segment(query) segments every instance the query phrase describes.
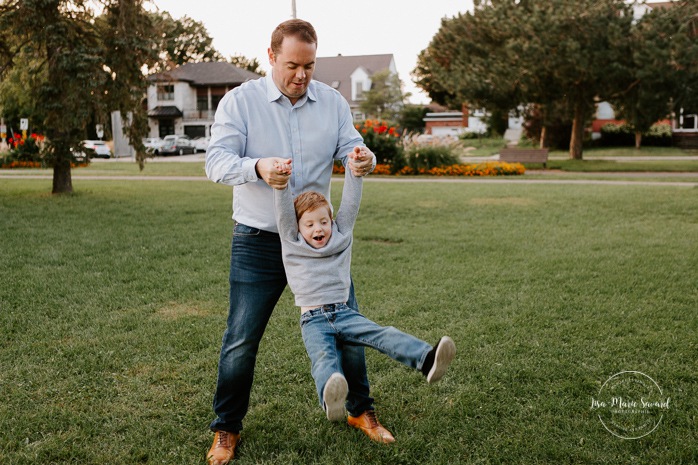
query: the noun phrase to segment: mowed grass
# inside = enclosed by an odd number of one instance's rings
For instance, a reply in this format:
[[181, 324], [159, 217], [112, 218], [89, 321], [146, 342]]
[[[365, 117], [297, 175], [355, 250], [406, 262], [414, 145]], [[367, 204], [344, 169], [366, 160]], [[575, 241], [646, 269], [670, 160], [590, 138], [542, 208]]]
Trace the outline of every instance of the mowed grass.
[[[263, 339], [237, 464], [533, 464], [588, 463], [689, 464], [698, 462], [696, 423], [698, 336], [698, 189], [681, 186], [553, 185], [367, 182], [355, 235], [353, 274], [363, 312], [380, 324], [393, 325], [434, 343], [443, 333], [452, 336], [459, 348], [456, 360], [441, 383], [428, 386], [420, 374], [368, 349], [368, 370], [379, 418], [398, 438], [392, 446], [377, 445], [344, 424], [329, 424], [319, 408], [290, 293], [284, 294]], [[0, 464], [202, 464], [213, 435], [208, 431], [220, 340], [226, 324], [231, 189], [205, 182], [74, 180], [76, 195], [52, 197], [48, 180], [0, 180]], [[621, 440], [605, 430], [589, 406], [608, 377], [623, 370], [638, 370], [654, 378], [672, 402], [658, 429], [640, 440]], [[339, 202], [342, 182], [335, 182], [333, 203]]]

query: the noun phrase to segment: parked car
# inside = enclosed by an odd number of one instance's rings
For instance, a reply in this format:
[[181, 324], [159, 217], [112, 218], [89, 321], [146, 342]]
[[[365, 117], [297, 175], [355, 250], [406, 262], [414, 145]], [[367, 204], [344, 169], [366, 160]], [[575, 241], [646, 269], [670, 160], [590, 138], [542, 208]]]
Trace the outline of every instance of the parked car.
[[164, 142], [159, 151], [159, 155], [175, 155], [192, 154], [196, 152], [194, 145], [189, 137], [184, 135], [176, 136], [169, 135], [164, 138]]
[[111, 150], [105, 141], [97, 140], [82, 140], [82, 147], [75, 150], [71, 149], [75, 158], [79, 161], [83, 161], [89, 158], [104, 158], [108, 159], [112, 157], [112, 153]]
[[158, 155], [161, 148], [164, 142], [162, 138], [156, 137], [152, 137], [148, 138], [145, 138], [142, 140], [147, 152], [152, 153]]
[[193, 139], [193, 141], [194, 145], [197, 152], [206, 152], [207, 149], [210, 141], [210, 137], [201, 137]]

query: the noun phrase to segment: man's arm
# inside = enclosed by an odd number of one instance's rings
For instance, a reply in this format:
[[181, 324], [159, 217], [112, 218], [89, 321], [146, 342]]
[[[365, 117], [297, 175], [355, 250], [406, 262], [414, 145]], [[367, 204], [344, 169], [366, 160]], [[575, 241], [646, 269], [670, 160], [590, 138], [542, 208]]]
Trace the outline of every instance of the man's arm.
[[276, 171], [275, 164], [286, 160], [280, 157], [258, 158], [246, 157], [247, 129], [244, 112], [240, 111], [238, 102], [233, 92], [226, 95], [221, 101], [215, 115], [215, 121], [211, 129], [211, 140], [207, 151], [205, 163], [205, 171], [209, 179], [215, 182], [233, 186], [256, 181], [261, 179], [274, 188], [284, 188], [288, 181], [288, 175]]
[[229, 185], [237, 185], [257, 181], [258, 177], [255, 168], [257, 160], [244, 156], [247, 139], [246, 127], [243, 114], [239, 109], [239, 103], [231, 91], [222, 99], [215, 114], [215, 121], [211, 128], [211, 138], [205, 160], [205, 171], [208, 178], [214, 182]]

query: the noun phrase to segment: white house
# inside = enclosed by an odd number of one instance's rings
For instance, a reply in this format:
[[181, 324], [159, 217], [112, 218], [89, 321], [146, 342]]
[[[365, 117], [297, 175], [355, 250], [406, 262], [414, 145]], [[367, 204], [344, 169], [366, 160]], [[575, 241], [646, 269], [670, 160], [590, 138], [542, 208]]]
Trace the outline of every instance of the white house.
[[313, 78], [338, 90], [349, 103], [355, 121], [366, 119], [365, 116], [359, 109], [364, 92], [370, 90], [372, 85], [371, 76], [377, 72], [388, 69], [393, 74], [397, 74], [394, 58], [392, 54], [346, 56], [340, 55], [333, 57], [317, 57]]

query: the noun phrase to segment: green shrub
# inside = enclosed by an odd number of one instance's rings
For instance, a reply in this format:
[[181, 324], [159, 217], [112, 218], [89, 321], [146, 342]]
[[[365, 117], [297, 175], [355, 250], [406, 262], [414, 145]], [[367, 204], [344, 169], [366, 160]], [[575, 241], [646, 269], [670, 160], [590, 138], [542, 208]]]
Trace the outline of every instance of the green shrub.
[[459, 163], [458, 157], [454, 155], [450, 146], [446, 145], [433, 145], [413, 145], [406, 149], [406, 160], [407, 166], [415, 170], [423, 169], [428, 170], [433, 168], [454, 165]]
[[[601, 129], [601, 138], [597, 143], [601, 146], [635, 146], [635, 131], [629, 124], [606, 124]], [[641, 144], [644, 146], [672, 146], [672, 130], [669, 124], [663, 123], [653, 125], [648, 132], [643, 133]]]

